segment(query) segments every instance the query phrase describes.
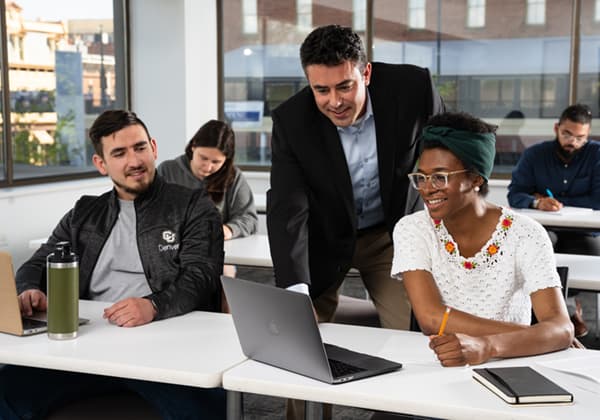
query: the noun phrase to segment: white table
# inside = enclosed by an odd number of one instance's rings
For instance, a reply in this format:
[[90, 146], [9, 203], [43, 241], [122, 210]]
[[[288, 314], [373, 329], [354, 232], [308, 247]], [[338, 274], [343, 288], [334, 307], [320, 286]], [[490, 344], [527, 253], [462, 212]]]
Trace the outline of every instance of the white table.
[[586, 208], [571, 207], [565, 206], [558, 212], [550, 212], [532, 209], [511, 209], [517, 213], [525, 215], [530, 217], [537, 221], [541, 224], [546, 227], [563, 228], [567, 229], [591, 231], [600, 231], [600, 211]]
[[[579, 350], [571, 349], [546, 355], [493, 362], [482, 366], [503, 366], [530, 365], [574, 394], [575, 404], [566, 406], [542, 407], [512, 407], [471, 378], [471, 368], [442, 368], [427, 345], [428, 338], [418, 333], [334, 324], [321, 324], [320, 328], [324, 341], [344, 346], [356, 350], [380, 356], [403, 363], [404, 367], [400, 371], [339, 385], [331, 385], [260, 363], [249, 360], [227, 371], [223, 377], [223, 387], [233, 393], [246, 392], [371, 409], [443, 418], [472, 419], [596, 419], [600, 410], [600, 384], [584, 378], [560, 372], [538, 365], [539, 362], [575, 355], [597, 357], [596, 362], [600, 365], [600, 352], [592, 350]], [[308, 413], [318, 418], [319, 410], [314, 410], [315, 404], [308, 404]]]
[[241, 350], [231, 316], [227, 314], [195, 311], [182, 316], [154, 322], [134, 328], [123, 328], [110, 324], [102, 318], [103, 309], [111, 304], [100, 302], [80, 301], [80, 316], [92, 320], [89, 324], [80, 327], [78, 339], [64, 341], [50, 341], [45, 333], [27, 337], [18, 337], [0, 333], [0, 363], [46, 368], [192, 386], [205, 388], [220, 387], [223, 372], [246, 359]]
[[246, 237], [229, 240], [224, 242], [225, 260], [226, 264], [250, 266], [259, 267], [272, 268], [273, 264], [271, 258], [268, 237], [267, 235], [256, 234]]
[[[226, 264], [251, 266], [258, 267], [272, 268], [272, 263], [268, 239], [268, 235], [258, 234], [246, 237], [229, 240], [224, 242], [225, 260]], [[30, 240], [28, 245], [29, 249], [37, 250], [42, 244], [46, 243], [47, 238], [38, 238]]]
[[600, 256], [593, 256], [574, 254], [557, 254], [555, 256], [557, 266], [565, 266], [569, 267], [568, 282], [568, 287], [577, 289], [600, 292]]

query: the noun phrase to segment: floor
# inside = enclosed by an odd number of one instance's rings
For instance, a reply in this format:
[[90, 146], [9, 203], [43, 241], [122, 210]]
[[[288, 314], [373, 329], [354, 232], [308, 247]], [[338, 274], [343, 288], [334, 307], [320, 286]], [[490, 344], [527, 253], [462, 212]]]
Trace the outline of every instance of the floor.
[[[244, 420], [276, 420], [285, 419], [285, 400], [281, 398], [271, 397], [252, 394], [244, 394]], [[600, 340], [597, 336], [596, 315], [596, 294], [589, 292], [580, 292], [577, 298], [582, 302], [584, 318], [590, 330], [589, 334], [580, 340], [587, 348], [600, 349]], [[355, 420], [370, 419], [373, 413], [372, 411], [342, 406], [333, 406], [333, 420]], [[271, 269], [260, 269], [238, 268], [237, 277], [266, 283], [275, 284]], [[342, 289], [342, 293], [355, 297], [365, 298], [365, 292], [359, 277], [348, 277], [345, 282]], [[400, 415], [397, 419], [403, 419]], [[405, 417], [412, 419], [416, 417]]]

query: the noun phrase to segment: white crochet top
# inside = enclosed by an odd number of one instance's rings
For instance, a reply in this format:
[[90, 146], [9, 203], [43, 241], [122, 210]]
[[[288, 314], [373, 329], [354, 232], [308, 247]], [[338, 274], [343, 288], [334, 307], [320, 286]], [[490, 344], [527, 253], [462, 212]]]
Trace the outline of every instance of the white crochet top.
[[531, 320], [531, 307], [530, 294], [538, 290], [550, 287], [561, 287], [551, 243], [547, 233], [541, 225], [529, 217], [515, 213], [507, 208], [502, 208], [502, 213], [495, 230], [490, 238], [478, 253], [471, 258], [462, 258], [458, 245], [448, 232], [441, 220], [433, 220], [425, 210], [404, 217], [396, 224], [393, 235], [394, 249], [392, 276], [401, 280], [403, 271], [426, 270], [432, 274], [445, 305], [484, 318], [528, 325]]

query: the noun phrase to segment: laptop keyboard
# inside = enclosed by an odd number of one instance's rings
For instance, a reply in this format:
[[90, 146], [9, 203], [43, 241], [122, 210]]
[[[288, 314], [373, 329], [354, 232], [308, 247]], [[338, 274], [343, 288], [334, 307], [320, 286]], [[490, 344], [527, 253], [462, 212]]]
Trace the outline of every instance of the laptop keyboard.
[[22, 318], [23, 328], [24, 330], [28, 330], [36, 328], [45, 327], [47, 324], [47, 322], [29, 318]]
[[333, 377], [336, 378], [347, 376], [360, 372], [367, 370], [365, 369], [351, 365], [341, 361], [332, 359], [328, 359], [331, 369]]

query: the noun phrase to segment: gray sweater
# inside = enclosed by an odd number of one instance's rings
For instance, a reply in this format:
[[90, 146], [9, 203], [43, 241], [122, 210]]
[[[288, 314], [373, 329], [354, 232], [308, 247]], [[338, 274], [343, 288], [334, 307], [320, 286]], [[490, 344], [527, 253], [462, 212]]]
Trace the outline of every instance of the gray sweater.
[[[223, 222], [232, 232], [233, 238], [247, 236], [253, 234], [257, 231], [258, 223], [258, 219], [251, 190], [241, 171], [235, 166], [235, 175], [233, 183], [225, 192], [224, 199], [219, 203], [214, 203], [221, 213]], [[199, 188], [203, 188], [203, 181], [199, 179], [192, 173], [187, 156], [184, 154], [172, 160], [167, 160], [163, 162], [158, 166], [157, 171], [167, 182], [179, 184], [194, 189]]]

